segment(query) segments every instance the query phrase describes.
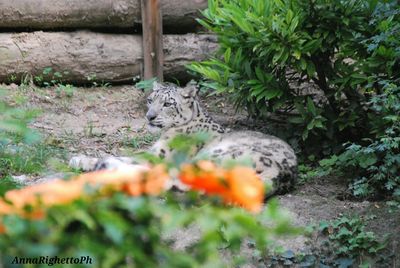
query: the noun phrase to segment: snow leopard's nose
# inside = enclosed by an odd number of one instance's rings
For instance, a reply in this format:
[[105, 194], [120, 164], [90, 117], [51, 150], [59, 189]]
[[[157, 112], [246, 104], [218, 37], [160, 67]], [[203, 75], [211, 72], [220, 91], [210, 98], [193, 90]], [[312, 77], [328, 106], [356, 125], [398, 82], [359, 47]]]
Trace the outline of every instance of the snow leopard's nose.
[[146, 119], [147, 117], [148, 121], [150, 121], [154, 120], [157, 116], [157, 115], [153, 110], [149, 110], [146, 114]]

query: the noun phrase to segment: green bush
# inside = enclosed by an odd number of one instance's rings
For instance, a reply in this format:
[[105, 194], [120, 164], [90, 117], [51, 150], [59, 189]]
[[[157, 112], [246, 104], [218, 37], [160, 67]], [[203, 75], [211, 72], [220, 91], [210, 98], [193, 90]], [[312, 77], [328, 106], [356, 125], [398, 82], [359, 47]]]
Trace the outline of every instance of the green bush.
[[351, 184], [350, 188], [355, 196], [363, 197], [367, 196], [372, 197], [380, 197], [383, 195], [392, 194], [396, 197], [400, 198], [400, 87], [392, 84], [386, 84], [382, 94], [374, 96], [369, 103], [376, 113], [381, 115], [373, 131], [376, 132], [376, 138], [372, 139], [367, 139], [360, 143], [356, 143], [348, 144], [345, 151], [337, 156], [335, 155], [320, 162], [322, 166], [326, 169], [342, 170], [345, 175], [351, 174], [355, 179]]
[[[295, 109], [298, 115], [289, 120], [302, 130], [302, 139], [315, 142], [319, 141], [326, 153], [331, 153], [334, 146], [348, 140], [357, 140], [370, 128], [369, 119], [362, 105], [372, 93], [376, 93], [382, 88], [378, 83], [368, 87], [371, 76], [379, 76], [387, 78], [399, 77], [398, 55], [392, 42], [396, 42], [392, 36], [389, 42], [393, 46], [387, 47], [379, 43], [375, 51], [371, 44], [378, 41], [371, 37], [377, 32], [382, 33], [382, 28], [394, 29], [391, 24], [384, 24], [382, 18], [373, 17], [377, 1], [328, 1], [324, 0], [308, 1], [291, 0], [255, 1], [235, 0], [231, 1], [219, 0], [210, 0], [208, 9], [202, 14], [206, 17], [199, 22], [219, 36], [220, 50], [216, 58], [200, 63], [193, 63], [188, 67], [207, 79], [206, 85], [220, 92], [229, 92], [239, 108], [246, 108], [251, 115], [264, 116], [270, 112]], [[323, 101], [319, 102], [309, 94], [300, 93], [298, 83], [306, 82], [318, 88], [316, 94], [322, 96]], [[399, 4], [393, 2], [392, 7]], [[396, 20], [391, 17], [394, 25]]]
[[[400, 8], [398, 1], [361, 0], [343, 1], [313, 0], [308, 1], [292, 0], [259, 1], [255, 0], [210, 0], [208, 9], [203, 12], [204, 18], [198, 21], [219, 37], [220, 50], [215, 58], [199, 63], [192, 63], [188, 68], [204, 77], [204, 85], [219, 92], [230, 94], [238, 108], [245, 108], [251, 115], [264, 117], [273, 112], [285, 113], [296, 131], [288, 133], [287, 139], [295, 137], [299, 142], [303, 159], [327, 156], [344, 152], [337, 165], [346, 168], [351, 167], [358, 175], [354, 185], [355, 193], [368, 194], [375, 190], [384, 189], [392, 193], [398, 184], [398, 129], [399, 115], [398, 88], [400, 84]], [[355, 143], [349, 147], [343, 146], [345, 142]], [[304, 92], [303, 87], [314, 90]]]
[[369, 74], [366, 89], [370, 99], [365, 105], [369, 121], [368, 136], [362, 140], [347, 145], [345, 151], [340, 154], [322, 162], [324, 166], [336, 169], [340, 169], [354, 178], [350, 188], [356, 196], [380, 197], [389, 193], [400, 198], [400, 10], [396, 1], [389, 4], [379, 4], [373, 14], [370, 26], [377, 31], [372, 36], [364, 40], [363, 43], [370, 55], [363, 63], [363, 67]]

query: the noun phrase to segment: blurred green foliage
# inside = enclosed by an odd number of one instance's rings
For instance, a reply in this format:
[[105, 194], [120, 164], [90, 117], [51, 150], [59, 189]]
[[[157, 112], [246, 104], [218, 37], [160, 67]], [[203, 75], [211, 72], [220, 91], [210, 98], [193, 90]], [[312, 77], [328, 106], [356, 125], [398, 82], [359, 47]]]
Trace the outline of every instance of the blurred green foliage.
[[[42, 147], [36, 147], [31, 145], [38, 142], [40, 138], [39, 134], [28, 127], [28, 123], [38, 114], [38, 111], [30, 111], [8, 105], [5, 101], [0, 100], [0, 179], [13, 172], [19, 173], [22, 172], [33, 173], [38, 171], [41, 167], [41, 161], [43, 160], [46, 150]], [[0, 91], [0, 97], [5, 95], [5, 91]]]
[[38, 115], [38, 111], [29, 111], [16, 107], [12, 107], [2, 100], [1, 99], [6, 93], [0, 89], [0, 145], [4, 145], [17, 142], [23, 142], [30, 143], [38, 141], [39, 137], [36, 132], [32, 131], [27, 125], [34, 117]]
[[39, 110], [29, 110], [21, 108], [17, 106], [10, 106], [5, 100], [7, 90], [0, 90], [0, 197], [8, 190], [19, 187], [15, 180], [11, 177], [15, 175], [29, 175], [27, 174], [37, 175], [47, 168], [47, 161], [51, 158], [60, 155], [60, 150], [43, 142], [39, 133], [29, 127], [29, 123], [39, 114]]
[[[208, 198], [203, 199], [192, 193], [188, 193], [178, 198], [169, 194], [161, 198], [153, 197], [128, 197], [119, 193], [109, 198], [94, 198], [87, 200], [78, 200], [71, 204], [53, 207], [49, 210], [45, 219], [39, 220], [28, 220], [13, 216], [6, 216], [2, 219], [7, 231], [0, 239], [0, 259], [6, 267], [15, 256], [27, 257], [48, 256], [69, 257], [90, 256], [95, 262], [89, 267], [231, 267], [231, 265], [251, 262], [251, 257], [240, 253], [239, 248], [248, 243], [256, 246], [255, 250], [263, 255], [267, 253], [267, 247], [273, 243], [273, 236], [299, 232], [290, 226], [286, 213], [281, 211], [275, 202], [268, 204], [264, 212], [258, 216], [249, 214], [242, 209], [222, 207]], [[191, 228], [192, 239], [185, 249], [174, 249], [174, 243], [180, 243], [179, 237], [186, 228]], [[222, 258], [220, 254], [230, 254], [230, 258]]]

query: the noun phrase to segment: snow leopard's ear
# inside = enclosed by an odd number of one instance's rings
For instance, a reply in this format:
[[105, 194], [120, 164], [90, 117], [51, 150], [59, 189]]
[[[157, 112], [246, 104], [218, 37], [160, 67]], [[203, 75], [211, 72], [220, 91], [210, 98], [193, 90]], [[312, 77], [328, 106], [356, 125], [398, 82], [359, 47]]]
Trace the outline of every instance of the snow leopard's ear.
[[185, 98], [194, 98], [196, 97], [198, 92], [198, 88], [197, 83], [193, 80], [191, 80], [181, 91], [181, 95]]
[[156, 81], [154, 81], [153, 84], [153, 91], [158, 91], [163, 88], [163, 85], [160, 83]]

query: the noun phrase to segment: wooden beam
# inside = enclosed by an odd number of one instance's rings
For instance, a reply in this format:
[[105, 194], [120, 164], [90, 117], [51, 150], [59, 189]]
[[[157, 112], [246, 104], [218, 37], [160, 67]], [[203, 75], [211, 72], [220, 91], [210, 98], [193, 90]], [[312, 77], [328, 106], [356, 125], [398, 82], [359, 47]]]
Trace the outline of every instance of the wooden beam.
[[149, 79], [157, 77], [160, 82], [164, 81], [163, 80], [163, 63], [164, 61], [162, 35], [162, 16], [160, 7], [159, 0], [141, 0], [141, 13], [142, 17], [143, 37], [143, 47], [144, 79]]

